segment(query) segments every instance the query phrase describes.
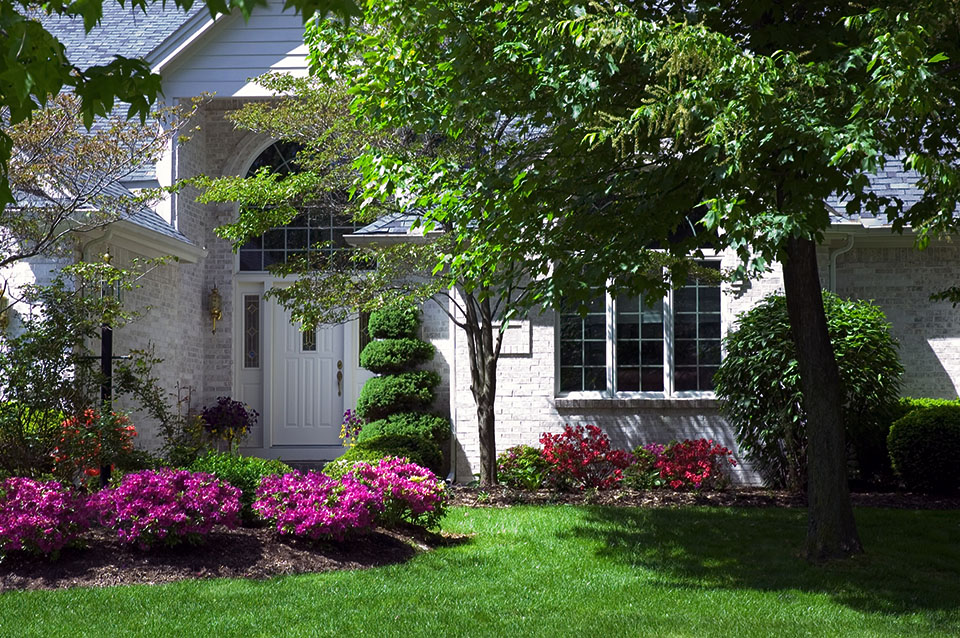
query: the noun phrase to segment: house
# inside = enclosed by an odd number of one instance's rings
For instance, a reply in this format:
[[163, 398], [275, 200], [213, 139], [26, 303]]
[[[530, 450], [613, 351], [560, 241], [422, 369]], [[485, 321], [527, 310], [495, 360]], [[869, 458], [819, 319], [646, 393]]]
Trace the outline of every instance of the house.
[[[188, 391], [193, 409], [212, 404], [218, 396], [228, 395], [254, 407], [262, 417], [243, 448], [247, 453], [304, 463], [332, 459], [343, 451], [338, 437], [343, 410], [351, 408], [368, 373], [357, 365], [361, 338], [358, 320], [304, 335], [282, 307], [262, 295], [272, 287], [285, 285], [264, 268], [313, 243], [317, 237], [380, 239], [408, 232], [402, 223], [381, 222], [362, 229], [307, 213], [288, 227], [268, 232], [235, 253], [212, 230], [237, 215], [230, 205], [201, 205], [184, 191], [146, 212], [85, 239], [88, 259], [106, 250], [124, 262], [136, 256], [175, 255], [180, 261], [152, 273], [142, 289], [127, 298], [129, 306], [151, 308], [143, 319], [122, 329], [115, 337], [118, 349], [153, 345], [164, 361], [158, 372], [170, 390]], [[537, 441], [541, 432], [560, 429], [564, 423], [593, 423], [602, 427], [619, 446], [705, 436], [735, 447], [731, 431], [719, 414], [710, 379], [720, 359], [720, 340], [740, 313], [782, 286], [777, 272], [761, 280], [738, 285], [694, 286], [672, 292], [661, 303], [642, 308], [638, 299], [603, 300], [585, 317], [548, 312], [511, 323], [506, 332], [498, 379], [497, 416], [498, 448]], [[274, 0], [246, 21], [236, 14], [213, 19], [199, 6], [186, 13], [151, 7], [148, 17], [112, 4], [105, 6], [102, 26], [87, 38], [77, 22], [51, 19], [49, 26], [67, 46], [68, 54], [82, 65], [115, 53], [143, 56], [162, 77], [165, 100], [177, 101], [208, 92], [215, 95], [197, 114], [198, 131], [188, 142], [172, 141], [163, 162], [126, 185], [132, 189], [169, 184], [192, 175], [242, 175], [262, 165], [283, 166], [292, 150], [275, 140], [235, 129], [223, 116], [246, 101], [270, 98], [267, 92], [249, 79], [268, 71], [306, 73], [301, 20]], [[956, 397], [960, 381], [960, 319], [950, 305], [929, 302], [929, 295], [949, 283], [960, 262], [956, 246], [942, 242], [918, 253], [909, 238], [892, 234], [882, 218], [844, 218], [835, 202], [833, 220], [820, 250], [823, 285], [841, 295], [874, 300], [884, 309], [901, 344], [906, 396]], [[470, 480], [478, 468], [479, 446], [464, 338], [437, 307], [426, 304], [422, 336], [437, 346], [436, 368], [443, 378], [437, 409], [448, 412], [453, 424], [457, 479]], [[873, 188], [911, 199], [918, 196], [897, 162], [873, 178]], [[710, 261], [718, 267], [732, 265], [733, 257], [721, 254]], [[738, 481], [749, 482], [756, 479], [748, 467], [739, 470]], [[156, 433], [146, 429], [141, 440], [157, 444]], [[214, 331], [212, 307], [223, 313]], [[23, 277], [42, 276], [41, 263]]]

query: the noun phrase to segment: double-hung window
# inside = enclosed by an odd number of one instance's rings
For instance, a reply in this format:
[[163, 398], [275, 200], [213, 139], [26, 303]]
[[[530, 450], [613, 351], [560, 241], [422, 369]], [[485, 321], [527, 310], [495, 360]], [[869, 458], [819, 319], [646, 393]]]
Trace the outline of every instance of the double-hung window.
[[[558, 345], [558, 390], [560, 394], [601, 393], [606, 396], [629, 396], [642, 395], [664, 397], [698, 394], [713, 391], [713, 377], [720, 363], [721, 349], [721, 293], [719, 283], [692, 279], [685, 285], [669, 292], [664, 298], [655, 300], [626, 296], [614, 298], [608, 294], [597, 298], [585, 314], [561, 312], [559, 316]], [[700, 266], [719, 270], [719, 262], [706, 262]]]

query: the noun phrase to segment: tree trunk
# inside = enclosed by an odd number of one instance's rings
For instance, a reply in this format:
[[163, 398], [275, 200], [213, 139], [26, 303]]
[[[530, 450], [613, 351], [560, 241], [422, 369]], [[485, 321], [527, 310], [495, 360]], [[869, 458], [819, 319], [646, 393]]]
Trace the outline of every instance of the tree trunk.
[[797, 352], [807, 432], [808, 527], [805, 556], [812, 561], [846, 557], [863, 551], [854, 519], [847, 480], [845, 439], [841, 410], [840, 380], [834, 352], [829, 339], [816, 258], [816, 245], [811, 239], [795, 239], [788, 240], [783, 271], [787, 308]]
[[496, 372], [502, 339], [501, 335], [494, 336], [493, 319], [488, 299], [478, 300], [473, 293], [461, 293], [464, 300], [465, 320], [464, 324], [468, 345], [471, 376], [471, 390], [477, 407], [480, 461], [480, 485], [491, 486], [497, 484], [496, 440], [495, 421]]

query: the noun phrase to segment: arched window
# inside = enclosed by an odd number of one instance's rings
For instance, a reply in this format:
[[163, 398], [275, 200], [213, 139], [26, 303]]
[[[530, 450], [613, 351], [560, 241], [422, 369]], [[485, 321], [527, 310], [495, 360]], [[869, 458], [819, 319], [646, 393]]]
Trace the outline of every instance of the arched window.
[[[239, 270], [247, 272], [267, 271], [270, 266], [286, 262], [295, 256], [306, 254], [330, 257], [334, 253], [348, 247], [342, 236], [353, 232], [358, 227], [349, 216], [338, 213], [335, 208], [328, 206], [305, 206], [299, 215], [287, 225], [274, 228], [244, 244], [239, 251]], [[302, 147], [299, 143], [282, 141], [273, 143], [258, 156], [249, 169], [248, 176], [265, 166], [282, 175], [297, 171], [296, 155]]]

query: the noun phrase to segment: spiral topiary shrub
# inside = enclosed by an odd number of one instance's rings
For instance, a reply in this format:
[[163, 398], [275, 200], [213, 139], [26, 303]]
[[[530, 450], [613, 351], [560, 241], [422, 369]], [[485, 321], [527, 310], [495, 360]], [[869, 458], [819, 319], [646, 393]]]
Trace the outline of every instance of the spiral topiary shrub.
[[416, 412], [405, 412], [388, 415], [384, 418], [364, 424], [357, 440], [362, 441], [378, 436], [387, 435], [409, 435], [421, 437], [433, 441], [439, 445], [448, 440], [450, 433], [450, 423], [446, 418], [432, 414]]
[[432, 359], [435, 353], [435, 347], [431, 344], [418, 339], [406, 338], [386, 339], [371, 342], [365, 347], [360, 356], [360, 365], [374, 373], [381, 374], [395, 374], [414, 368]]
[[407, 307], [390, 306], [371, 313], [368, 322], [368, 329], [371, 337], [375, 339], [391, 339], [414, 338], [420, 326], [420, 314], [418, 309], [414, 307]]
[[[782, 295], [772, 295], [739, 317], [736, 326], [724, 340], [725, 357], [715, 377], [715, 391], [721, 402], [721, 409], [734, 429], [740, 449], [771, 486], [801, 489], [806, 481], [806, 415], [803, 409], [799, 373], [785, 300]], [[898, 358], [897, 343], [881, 310], [869, 302], [843, 299], [824, 291], [824, 301], [830, 338], [835, 352], [842, 386], [843, 413], [848, 445], [858, 476], [880, 473], [888, 466], [885, 446], [889, 417], [883, 417], [896, 405], [903, 369]]]
[[371, 378], [362, 388], [357, 401], [357, 413], [364, 419], [369, 421], [381, 419], [393, 413], [421, 410], [428, 408], [435, 398], [434, 390], [441, 380], [437, 372], [420, 370], [393, 375]]
[[894, 423], [890, 430], [887, 443], [893, 467], [909, 490], [933, 493], [952, 493], [960, 489], [960, 475], [956, 471], [957, 461], [960, 456], [960, 405], [942, 405], [915, 409]]
[[434, 442], [417, 436], [401, 435], [382, 435], [359, 442], [333, 463], [329, 465], [330, 473], [325, 467], [324, 472], [332, 476], [336, 476], [338, 464], [351, 465], [358, 461], [364, 461], [370, 463], [376, 463], [387, 457], [396, 457], [407, 458], [410, 462], [428, 469], [437, 474], [441, 472], [442, 454], [440, 447]]

